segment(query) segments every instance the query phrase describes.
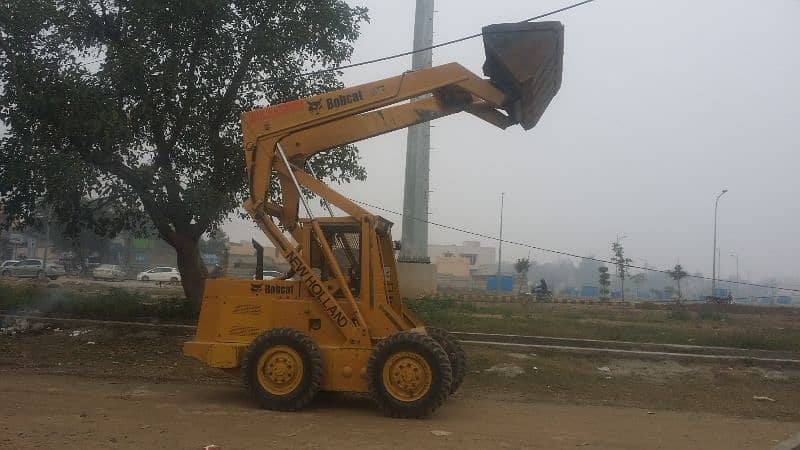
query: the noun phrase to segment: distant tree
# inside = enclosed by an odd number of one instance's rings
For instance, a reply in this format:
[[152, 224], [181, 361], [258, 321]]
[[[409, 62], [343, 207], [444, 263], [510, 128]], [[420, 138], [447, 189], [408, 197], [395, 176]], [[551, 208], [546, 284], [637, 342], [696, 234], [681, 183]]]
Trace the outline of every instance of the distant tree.
[[676, 281], [678, 297], [677, 298], [676, 303], [681, 304], [682, 296], [680, 280], [688, 276], [688, 273], [684, 270], [680, 264], [676, 264], [672, 270], [668, 272], [669, 276]]
[[601, 300], [608, 300], [609, 292], [609, 287], [611, 283], [610, 276], [608, 272], [608, 268], [604, 266], [598, 267], [599, 275], [599, 281], [600, 287]]
[[514, 264], [514, 269], [519, 275], [520, 282], [519, 287], [519, 293], [523, 292], [522, 291], [523, 287], [527, 285], [527, 278], [528, 272], [531, 266], [531, 261], [527, 258], [521, 258], [516, 260]]
[[228, 267], [229, 247], [229, 239], [226, 233], [220, 229], [213, 229], [208, 235], [208, 239], [201, 239], [200, 244], [200, 251], [204, 254], [211, 254], [216, 255], [219, 259], [218, 265], [224, 269]]
[[633, 260], [624, 256], [624, 247], [618, 242], [612, 242], [612, 261], [615, 265], [617, 269], [617, 274], [620, 280], [620, 286], [621, 298], [624, 302], [624, 284], [627, 274], [627, 267]]
[[647, 281], [647, 276], [642, 272], [640, 272], [630, 277], [630, 280], [635, 284], [636, 288], [636, 297], [639, 298], [639, 287]]
[[220, 229], [213, 229], [208, 235], [208, 239], [201, 239], [200, 244], [200, 250], [204, 253], [212, 253], [222, 256], [228, 249], [229, 239], [226, 233]]

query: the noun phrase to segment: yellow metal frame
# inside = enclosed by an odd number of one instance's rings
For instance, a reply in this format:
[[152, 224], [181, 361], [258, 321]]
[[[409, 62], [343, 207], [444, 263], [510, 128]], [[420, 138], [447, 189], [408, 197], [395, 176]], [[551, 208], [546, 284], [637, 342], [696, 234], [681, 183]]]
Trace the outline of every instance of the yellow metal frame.
[[[307, 333], [320, 348], [324, 368], [322, 390], [367, 392], [365, 375], [368, 358], [377, 341], [397, 332], [423, 328], [421, 323], [405, 307], [400, 299], [390, 222], [365, 210], [305, 171], [307, 159], [321, 151], [462, 111], [468, 112], [503, 129], [518, 122], [504, 111], [519, 98], [517, 93], [509, 95], [455, 62], [245, 113], [241, 119], [250, 196], [243, 206], [292, 267], [292, 280], [251, 280], [207, 279], [196, 338], [184, 345], [184, 353], [217, 368], [232, 369], [240, 366], [246, 347], [256, 336], [274, 327], [290, 327]], [[410, 354], [398, 353], [382, 375], [390, 394], [400, 399], [412, 400], [431, 385], [430, 367], [421, 364]], [[324, 230], [345, 226], [360, 232], [358, 288], [352, 286], [355, 274], [344, 274]], [[346, 217], [300, 219], [298, 212], [303, 187], [341, 210]], [[280, 184], [280, 195], [273, 195], [270, 189], [273, 178]], [[419, 379], [410, 376], [415, 370], [429, 374]], [[282, 380], [260, 380], [279, 386]], [[327, 276], [315, 270], [315, 266], [324, 268]]]

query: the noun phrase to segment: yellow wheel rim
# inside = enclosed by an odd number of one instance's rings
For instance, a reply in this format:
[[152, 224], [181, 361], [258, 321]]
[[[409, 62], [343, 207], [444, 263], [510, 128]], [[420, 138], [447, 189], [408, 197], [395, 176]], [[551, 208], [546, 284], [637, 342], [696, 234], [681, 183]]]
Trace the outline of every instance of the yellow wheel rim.
[[432, 372], [428, 363], [421, 355], [411, 352], [398, 352], [390, 356], [383, 367], [382, 374], [383, 384], [387, 392], [395, 399], [406, 402], [413, 402], [423, 397], [430, 389], [432, 382]]
[[257, 369], [258, 379], [261, 386], [269, 393], [277, 396], [289, 394], [299, 386], [303, 376], [304, 369], [302, 360], [300, 356], [295, 350], [288, 346], [278, 345], [267, 349], [261, 356], [258, 361]]

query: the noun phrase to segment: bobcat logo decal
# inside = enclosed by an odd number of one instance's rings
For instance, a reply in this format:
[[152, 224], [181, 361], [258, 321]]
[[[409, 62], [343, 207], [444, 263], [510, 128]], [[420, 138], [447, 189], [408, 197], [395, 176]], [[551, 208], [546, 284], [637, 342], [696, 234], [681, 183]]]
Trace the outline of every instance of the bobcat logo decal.
[[319, 115], [321, 108], [322, 104], [322, 100], [316, 101], [308, 101], [307, 99], [308, 110], [311, 114], [312, 113], [316, 115]]

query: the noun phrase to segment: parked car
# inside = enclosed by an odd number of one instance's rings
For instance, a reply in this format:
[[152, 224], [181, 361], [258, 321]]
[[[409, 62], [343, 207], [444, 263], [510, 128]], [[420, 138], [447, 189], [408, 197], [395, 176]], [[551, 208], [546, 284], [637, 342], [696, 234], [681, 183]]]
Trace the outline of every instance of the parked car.
[[[263, 270], [263, 280], [270, 280], [277, 279], [283, 277], [283, 273], [273, 270]], [[256, 279], [255, 274], [252, 279]]]
[[94, 279], [100, 279], [116, 281], [124, 281], [126, 273], [120, 266], [111, 264], [102, 264], [93, 269], [92, 275]]
[[42, 260], [38, 259], [27, 259], [18, 262], [10, 267], [10, 275], [17, 277], [39, 277], [45, 275], [50, 279], [55, 280], [60, 276], [65, 275], [65, 271], [63, 266], [59, 264], [53, 264], [49, 263], [45, 266]]
[[138, 273], [136, 278], [140, 281], [158, 281], [177, 282], [181, 281], [181, 275], [177, 268], [171, 267], [155, 267], [146, 271]]
[[0, 274], [2, 274], [2, 276], [10, 276], [11, 274], [11, 266], [12, 266], [20, 262], [19, 260], [5, 260], [7, 261], [3, 261], [0, 265]]

